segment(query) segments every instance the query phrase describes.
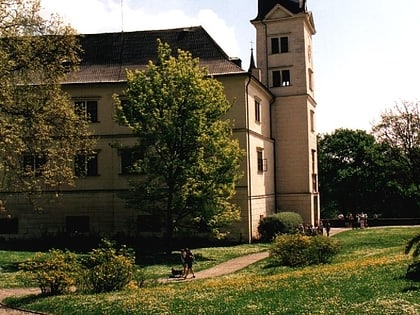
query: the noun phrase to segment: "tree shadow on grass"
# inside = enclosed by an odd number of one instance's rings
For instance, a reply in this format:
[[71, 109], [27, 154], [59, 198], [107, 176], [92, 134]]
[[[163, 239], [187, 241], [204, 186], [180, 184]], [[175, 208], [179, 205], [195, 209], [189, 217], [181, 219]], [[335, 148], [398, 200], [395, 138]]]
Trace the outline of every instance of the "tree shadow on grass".
[[2, 302], [9, 307], [16, 308], [23, 308], [27, 305], [31, 303], [33, 303], [47, 297], [47, 295], [39, 294], [33, 294], [29, 295], [16, 297], [9, 297], [3, 300]]

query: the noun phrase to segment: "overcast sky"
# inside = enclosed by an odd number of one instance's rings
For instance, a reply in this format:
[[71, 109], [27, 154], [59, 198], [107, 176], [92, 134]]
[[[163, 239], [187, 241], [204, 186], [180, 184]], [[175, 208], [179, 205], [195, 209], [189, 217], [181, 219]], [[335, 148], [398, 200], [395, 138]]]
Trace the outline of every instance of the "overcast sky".
[[[420, 37], [418, 33], [420, 29], [420, 0], [383, 0], [377, 1], [355, 0], [308, 0], [308, 10], [313, 12], [317, 33], [314, 37], [315, 93], [317, 104], [317, 132], [331, 132], [338, 128], [345, 128], [370, 130], [371, 124], [385, 110], [401, 100], [420, 101]], [[240, 57], [243, 61], [243, 68], [248, 70], [251, 42], [255, 42], [254, 28], [249, 21], [257, 15], [257, 0], [40, 0], [46, 13], [58, 13], [80, 33], [92, 33], [160, 29], [202, 25], [222, 48], [232, 57]]]

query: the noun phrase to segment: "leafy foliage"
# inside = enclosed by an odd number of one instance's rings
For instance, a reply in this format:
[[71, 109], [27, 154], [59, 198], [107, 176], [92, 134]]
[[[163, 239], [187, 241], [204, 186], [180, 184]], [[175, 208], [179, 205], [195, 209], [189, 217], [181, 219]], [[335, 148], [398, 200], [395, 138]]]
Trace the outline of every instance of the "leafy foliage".
[[409, 265], [406, 274], [406, 278], [412, 280], [420, 281], [420, 234], [414, 236], [407, 244], [405, 248], [405, 254], [411, 254], [413, 258], [413, 262]]
[[310, 236], [299, 234], [288, 235], [283, 234], [277, 236], [274, 240], [270, 253], [274, 262], [282, 266], [286, 266], [295, 267], [326, 263], [330, 262], [333, 256], [338, 253], [339, 247], [338, 242], [331, 238], [319, 235], [315, 236]]
[[406, 184], [403, 188], [406, 196], [413, 200], [412, 205], [417, 211], [416, 215], [420, 216], [420, 119], [419, 102], [401, 101], [400, 103], [396, 103], [394, 107], [382, 113], [380, 122], [373, 126], [372, 131], [374, 135], [379, 142], [387, 144], [395, 150], [399, 152], [402, 157], [399, 161], [399, 167], [404, 170], [401, 176], [406, 176]]
[[132, 182], [132, 193], [127, 197], [131, 204], [137, 207], [143, 212], [161, 217], [167, 239], [171, 239], [174, 231], [193, 230], [220, 232], [220, 228], [239, 218], [239, 209], [230, 202], [235, 192], [235, 184], [240, 176], [239, 171], [239, 164], [242, 154], [237, 140], [233, 139], [230, 122], [224, 118], [231, 105], [227, 100], [220, 82], [210, 77], [206, 69], [200, 68], [198, 59], [193, 59], [190, 53], [178, 50], [176, 58], [172, 56], [169, 46], [158, 41], [157, 56], [157, 63], [150, 62], [145, 71], [128, 72], [128, 88], [125, 94], [127, 101], [122, 103], [116, 96], [118, 117], [120, 122], [130, 127], [139, 140], [139, 144], [144, 154], [137, 162], [137, 172], [142, 175], [141, 179]]
[[70, 287], [76, 284], [80, 270], [76, 255], [68, 251], [53, 249], [46, 253], [36, 253], [34, 257], [21, 264], [20, 267], [24, 272], [24, 277], [28, 283], [37, 283], [43, 294], [58, 295], [69, 291]]
[[117, 250], [114, 243], [108, 240], [103, 240], [101, 245], [98, 249], [94, 249], [81, 261], [84, 269], [82, 278], [88, 290], [91, 290], [96, 293], [117, 291], [127, 286], [133, 278], [135, 271], [134, 262], [135, 264], [135, 257], [133, 251], [124, 246]]
[[410, 179], [410, 169], [406, 167], [404, 153], [386, 143], [378, 142], [373, 135], [361, 130], [338, 129], [332, 134], [321, 135], [318, 140], [319, 178], [322, 212], [323, 217], [334, 217], [340, 213], [347, 215], [351, 213], [364, 212], [371, 216], [375, 213], [390, 217], [413, 216], [419, 215], [418, 198], [411, 188], [413, 183]]
[[33, 193], [49, 188], [54, 189], [65, 183], [73, 183], [74, 178], [72, 161], [76, 153], [91, 152], [93, 142], [89, 139], [88, 122], [76, 115], [68, 96], [61, 88], [60, 84], [69, 72], [77, 69], [80, 50], [73, 29], [63, 23], [59, 18], [52, 16], [50, 20], [43, 19], [40, 15], [40, 0], [0, 0], [0, 154], [0, 190]]
[[258, 230], [261, 241], [266, 242], [272, 241], [277, 234], [290, 233], [294, 233], [298, 230], [299, 225], [303, 223], [303, 219], [298, 213], [292, 212], [281, 212], [263, 218], [259, 221]]

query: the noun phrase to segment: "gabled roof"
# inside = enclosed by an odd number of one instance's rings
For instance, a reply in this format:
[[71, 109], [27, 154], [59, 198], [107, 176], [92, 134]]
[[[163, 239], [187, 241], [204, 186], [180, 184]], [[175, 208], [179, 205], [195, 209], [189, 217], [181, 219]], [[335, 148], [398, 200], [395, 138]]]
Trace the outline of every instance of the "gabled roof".
[[81, 57], [82, 59], [78, 72], [70, 73], [64, 84], [80, 83], [121, 82], [126, 80], [126, 69], [144, 69], [150, 60], [156, 62], [157, 39], [169, 44], [174, 55], [178, 49], [191, 52], [192, 56], [200, 58], [200, 65], [208, 68], [211, 75], [219, 74], [244, 73], [243, 69], [231, 60], [221, 48], [201, 26], [195, 27], [150, 31], [124, 32], [80, 35], [80, 43], [84, 52]]
[[263, 20], [272, 9], [278, 4], [282, 6], [289, 11], [294, 14], [297, 14], [302, 12], [306, 12], [306, 0], [259, 0], [258, 3], [258, 14], [254, 21]]

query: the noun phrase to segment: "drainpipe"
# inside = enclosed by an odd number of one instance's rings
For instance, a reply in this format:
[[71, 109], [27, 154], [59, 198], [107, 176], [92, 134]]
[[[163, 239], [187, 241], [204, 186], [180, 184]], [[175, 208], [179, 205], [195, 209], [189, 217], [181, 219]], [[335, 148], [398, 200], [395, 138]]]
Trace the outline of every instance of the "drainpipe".
[[270, 137], [273, 141], [273, 155], [274, 159], [273, 164], [274, 170], [274, 188], [275, 206], [275, 210], [274, 208], [275, 213], [277, 213], [278, 205], [277, 181], [277, 162], [276, 143], [276, 139], [273, 138], [273, 117], [272, 113], [273, 109], [273, 105], [275, 102], [275, 97], [273, 96], [270, 102]]
[[248, 243], [251, 243], [252, 239], [252, 205], [251, 194], [252, 192], [251, 187], [252, 179], [251, 181], [252, 176], [251, 171], [250, 145], [249, 114], [249, 86], [251, 82], [252, 78], [252, 74], [250, 72], [248, 75], [248, 81], [246, 85], [246, 96], [245, 94], [246, 100], [246, 122], [247, 144], [247, 156], [248, 174], [247, 178], [248, 178], [247, 188], [248, 192], [248, 219], [249, 221], [248, 226], [249, 231], [248, 234]]

